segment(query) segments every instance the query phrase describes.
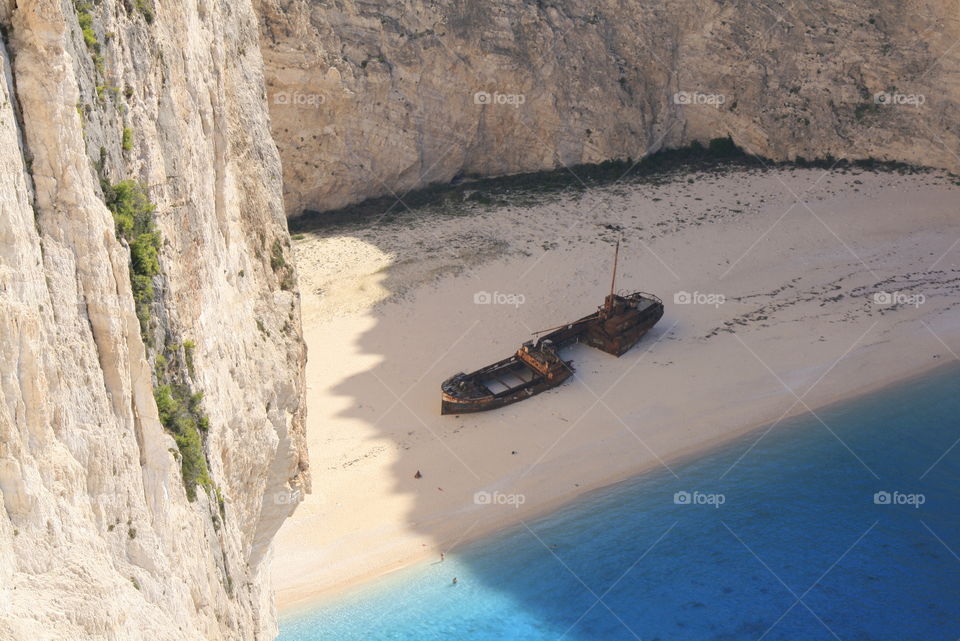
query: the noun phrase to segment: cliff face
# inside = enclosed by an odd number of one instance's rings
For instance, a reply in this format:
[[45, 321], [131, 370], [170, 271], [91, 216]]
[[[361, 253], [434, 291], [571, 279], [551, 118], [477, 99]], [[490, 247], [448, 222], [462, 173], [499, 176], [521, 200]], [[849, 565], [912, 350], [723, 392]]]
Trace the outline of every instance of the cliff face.
[[463, 174], [501, 174], [631, 157], [635, 159], [660, 148], [728, 135], [752, 152], [776, 159], [827, 157], [892, 159], [960, 170], [960, 78], [955, 72], [960, 64], [960, 25], [956, 0], [801, 0], [661, 0], [633, 3], [604, 0], [552, 2], [443, 0], [433, 2], [258, 0], [273, 130], [283, 161], [286, 206], [291, 216], [307, 209], [327, 210], [374, 195], [402, 195], [406, 190]]
[[500, 174], [644, 155], [657, 149], [728, 134], [751, 151], [774, 158], [835, 156], [895, 159], [959, 169], [960, 30], [956, 0], [803, 0], [794, 3], [705, 0], [500, 2], [451, 1], [201, 0], [191, 3], [144, 0], [0, 0], [0, 367], [0, 639], [266, 639], [276, 630], [267, 569], [270, 539], [310, 485], [304, 441], [303, 343], [284, 212], [330, 208], [467, 174]]
[[197, 3], [31, 1], [4, 0], [0, 5], [3, 40], [0, 85], [0, 491], [0, 639], [269, 639], [275, 628], [266, 560], [271, 538], [308, 484], [303, 421], [303, 346], [281, 194], [280, 162], [269, 132], [255, 14], [244, 0], [203, 0]]

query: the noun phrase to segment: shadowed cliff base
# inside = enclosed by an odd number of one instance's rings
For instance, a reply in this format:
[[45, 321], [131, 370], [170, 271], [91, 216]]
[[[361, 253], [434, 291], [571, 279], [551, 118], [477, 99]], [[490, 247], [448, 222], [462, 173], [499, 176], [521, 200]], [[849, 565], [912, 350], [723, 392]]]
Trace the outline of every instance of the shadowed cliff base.
[[565, 196], [580, 194], [590, 189], [615, 185], [663, 185], [685, 174], [716, 174], [735, 169], [769, 170], [795, 168], [816, 168], [841, 172], [856, 168], [910, 174], [930, 171], [934, 168], [893, 161], [883, 161], [871, 158], [852, 160], [827, 157], [808, 160], [801, 157], [793, 161], [776, 161], [749, 153], [736, 145], [728, 137], [711, 139], [706, 145], [699, 142], [681, 148], [661, 150], [636, 161], [630, 158], [542, 171], [490, 177], [461, 176], [449, 183], [437, 183], [401, 194], [371, 198], [355, 204], [332, 210], [304, 210], [302, 214], [289, 220], [290, 233], [331, 233], [381, 224], [398, 222], [410, 216], [462, 216], [478, 209], [489, 211], [500, 207], [541, 205]]

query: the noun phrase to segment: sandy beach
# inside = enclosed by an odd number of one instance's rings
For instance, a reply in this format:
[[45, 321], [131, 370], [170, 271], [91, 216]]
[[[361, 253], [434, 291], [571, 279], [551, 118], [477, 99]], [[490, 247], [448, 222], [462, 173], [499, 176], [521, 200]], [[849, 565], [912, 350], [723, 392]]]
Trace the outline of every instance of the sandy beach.
[[[289, 609], [318, 596], [423, 559], [436, 559], [472, 539], [549, 510], [584, 493], [658, 466], [670, 471], [672, 461], [754, 430], [758, 439], [784, 419], [956, 360], [960, 347], [960, 188], [948, 174], [790, 169], [733, 169], [722, 174], [678, 174], [657, 184], [620, 184], [552, 198], [542, 204], [481, 207], [448, 215], [423, 214], [301, 238], [294, 245], [303, 296], [303, 321], [308, 350], [308, 430], [314, 489], [280, 531], [274, 549], [273, 578], [281, 609]], [[619, 359], [578, 344], [563, 354], [574, 361], [576, 376], [560, 387], [502, 410], [460, 417], [439, 415], [441, 380], [509, 356], [535, 330], [551, 327], [592, 312], [608, 290], [613, 246], [622, 232], [618, 290], [655, 292], [666, 304], [664, 319], [635, 348]], [[838, 439], [838, 456], [872, 474], [867, 463]]]

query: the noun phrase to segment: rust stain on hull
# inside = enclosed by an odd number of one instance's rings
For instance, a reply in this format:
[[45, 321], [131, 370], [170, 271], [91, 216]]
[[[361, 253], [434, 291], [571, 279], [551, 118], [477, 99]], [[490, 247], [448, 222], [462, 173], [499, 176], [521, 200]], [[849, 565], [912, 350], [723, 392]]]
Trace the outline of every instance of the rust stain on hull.
[[663, 316], [664, 308], [662, 301], [652, 294], [637, 292], [627, 295], [617, 295], [613, 291], [619, 242], [614, 260], [614, 275], [611, 285], [611, 291], [598, 311], [569, 324], [553, 328], [538, 338], [526, 343], [512, 356], [468, 374], [459, 373], [443, 382], [441, 386], [442, 394], [441, 415], [486, 411], [520, 401], [559, 385], [575, 373], [571, 361], [563, 361], [558, 352], [562, 347], [577, 342], [582, 342], [618, 357], [634, 346]]

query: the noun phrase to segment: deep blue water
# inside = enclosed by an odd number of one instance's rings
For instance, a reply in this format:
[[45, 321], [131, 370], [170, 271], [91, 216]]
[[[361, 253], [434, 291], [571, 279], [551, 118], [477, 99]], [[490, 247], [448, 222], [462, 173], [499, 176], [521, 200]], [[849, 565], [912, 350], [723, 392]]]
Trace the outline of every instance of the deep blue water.
[[[728, 640], [958, 641], [960, 626], [960, 445], [946, 453], [960, 438], [960, 368], [953, 367], [881, 392], [816, 412], [828, 428], [810, 414], [778, 425], [744, 455], [763, 429], [701, 457], [671, 465], [678, 478], [663, 470], [594, 494], [554, 514], [462, 548], [441, 564], [425, 564], [397, 572], [281, 622], [281, 641], [452, 640], [596, 641], [600, 640], [687, 641]], [[723, 494], [723, 505], [675, 504], [675, 492]], [[875, 503], [875, 493], [883, 491], [900, 500], [923, 501], [922, 505]]]

